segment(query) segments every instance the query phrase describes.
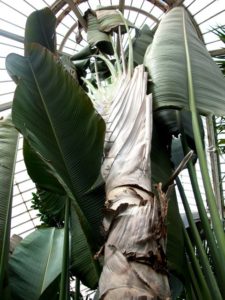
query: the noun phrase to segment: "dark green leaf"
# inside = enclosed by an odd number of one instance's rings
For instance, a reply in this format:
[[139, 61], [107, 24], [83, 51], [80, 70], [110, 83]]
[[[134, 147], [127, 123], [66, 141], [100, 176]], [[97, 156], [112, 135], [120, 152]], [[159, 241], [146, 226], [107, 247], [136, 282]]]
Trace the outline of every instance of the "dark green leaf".
[[[26, 64], [27, 71], [22, 78], [16, 92], [13, 109], [14, 120], [35, 151], [28, 153], [29, 163], [27, 163], [31, 175], [35, 180], [37, 184], [53, 192], [57, 191], [59, 182], [73, 200], [74, 213], [77, 226], [75, 230], [79, 229], [79, 237], [81, 244], [85, 242], [86, 248], [82, 248], [83, 256], [89, 257], [88, 264], [96, 264], [90, 261], [93, 257], [94, 251], [98, 250], [98, 246], [100, 239], [99, 229], [102, 217], [102, 211], [104, 196], [99, 197], [99, 192], [90, 189], [100, 170], [105, 125], [103, 121], [94, 110], [90, 101], [81, 89], [63, 71], [59, 65], [55, 64], [53, 56], [46, 50], [38, 46], [34, 46], [33, 53], [29, 58], [22, 58], [18, 56], [11, 57], [16, 60], [13, 68], [18, 72], [20, 64]], [[74, 265], [73, 270], [82, 277], [83, 281], [91, 285], [88, 276], [94, 276], [86, 272], [87, 262], [79, 260], [79, 265]], [[49, 206], [49, 212], [55, 211], [54, 196], [56, 201], [60, 200], [56, 194], [46, 198]], [[50, 84], [46, 85], [49, 74], [55, 74]], [[29, 68], [33, 71], [32, 78], [28, 78]], [[93, 239], [86, 241], [87, 234]], [[88, 249], [94, 249], [91, 256]], [[48, 176], [56, 176], [56, 181]], [[77, 245], [76, 251], [81, 251]], [[104, 195], [103, 188], [100, 195]], [[41, 69], [45, 75], [44, 79]], [[37, 167], [38, 172], [34, 172]]]
[[43, 159], [41, 155], [31, 147], [26, 139], [24, 139], [23, 149], [24, 161], [26, 165], [28, 174], [32, 179], [38, 186], [39, 188], [43, 190], [50, 191], [56, 194], [65, 194], [65, 190], [62, 187], [58, 180], [56, 179], [55, 174], [44, 159]]
[[56, 18], [53, 12], [48, 8], [43, 8], [45, 9], [34, 11], [27, 19], [25, 30], [25, 55], [29, 55], [31, 50], [31, 43], [38, 43], [50, 50], [51, 52], [55, 53], [56, 51], [56, 35], [55, 31], [56, 25]]
[[147, 49], [152, 42], [154, 34], [149, 28], [148, 25], [145, 24], [141, 30], [139, 31], [138, 31], [137, 35], [133, 40], [133, 58], [135, 65], [138, 65], [143, 64], [144, 58], [145, 53]]
[[88, 10], [85, 14], [85, 18], [87, 19], [88, 30], [87, 28], [87, 40], [89, 44], [91, 47], [96, 46], [98, 49], [104, 53], [111, 55], [114, 53], [111, 41], [109, 35], [104, 32], [100, 31], [99, 27], [99, 23], [97, 19], [97, 18], [92, 11]]
[[100, 273], [100, 267], [98, 261], [94, 259], [94, 254], [95, 256], [97, 250], [97, 246], [94, 242], [94, 238], [93, 233], [90, 226], [84, 222], [85, 221], [81, 215], [77, 212], [76, 208], [72, 202], [71, 207], [71, 272], [83, 282], [87, 286], [93, 289], [97, 286]]
[[16, 71], [21, 79], [15, 93], [13, 108], [13, 120], [17, 127], [23, 134], [32, 146], [43, 158], [59, 181], [70, 195], [71, 198], [76, 198], [81, 206], [80, 196], [89, 188], [97, 178], [100, 168], [103, 149], [103, 145], [105, 125], [101, 117], [96, 113], [90, 100], [79, 86], [65, 73], [60, 65], [56, 63], [53, 55], [47, 50], [38, 45], [33, 44], [31, 54], [27, 59], [20, 56], [12, 54], [8, 56], [6, 64], [10, 68]]
[[77, 61], [84, 60], [91, 57], [94, 53], [95, 52], [89, 45], [83, 48], [82, 49], [82, 50], [75, 54], [71, 57], [71, 61]]
[[60, 61], [65, 69], [71, 76], [75, 81], [78, 81], [77, 71], [75, 66], [70, 59], [70, 57], [66, 55], [61, 55], [60, 57]]
[[59, 294], [60, 278], [61, 276], [59, 275], [46, 289], [42, 294], [40, 298], [40, 300], [59, 300]]
[[10, 258], [9, 264], [10, 266], [10, 285], [13, 300], [38, 300], [43, 293], [54, 281], [58, 277], [61, 272], [63, 237], [63, 229], [49, 228], [44, 229], [38, 229], [25, 238], [16, 248], [13, 254]]

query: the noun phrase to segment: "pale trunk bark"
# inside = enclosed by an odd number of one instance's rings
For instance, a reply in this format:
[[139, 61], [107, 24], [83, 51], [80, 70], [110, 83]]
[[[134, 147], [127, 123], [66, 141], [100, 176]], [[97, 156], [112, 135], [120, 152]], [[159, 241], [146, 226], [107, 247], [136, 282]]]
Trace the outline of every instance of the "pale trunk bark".
[[170, 294], [167, 276], [165, 252], [166, 234], [165, 220], [167, 212], [167, 199], [161, 188], [160, 183], [156, 188], [156, 196], [151, 192], [150, 154], [152, 123], [151, 97], [146, 95], [147, 76], [143, 66], [137, 66], [131, 79], [126, 74], [122, 79], [111, 104], [104, 116], [106, 123], [105, 157], [102, 169], [102, 174], [106, 184], [105, 217], [103, 223], [107, 238], [104, 249], [104, 265], [99, 283], [100, 299], [114, 300], [119, 299], [170, 299]]

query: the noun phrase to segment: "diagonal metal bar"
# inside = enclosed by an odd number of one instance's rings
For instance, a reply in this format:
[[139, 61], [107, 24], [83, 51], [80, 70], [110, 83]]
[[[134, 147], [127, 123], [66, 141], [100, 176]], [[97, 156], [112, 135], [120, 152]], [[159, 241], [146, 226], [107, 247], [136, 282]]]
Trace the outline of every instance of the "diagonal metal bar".
[[120, 0], [119, 5], [119, 9], [121, 12], [122, 14], [124, 11], [125, 0]]
[[66, 0], [66, 1], [70, 7], [72, 11], [73, 11], [77, 18], [80, 24], [81, 24], [85, 31], [87, 30], [87, 25], [86, 21], [81, 14], [80, 11], [75, 3], [71, 0]]
[[23, 43], [24, 42], [24, 38], [20, 36], [10, 32], [6, 31], [2, 29], [0, 29], [0, 36], [4, 36], [5, 37], [13, 40], [19, 42]]
[[155, 5], [159, 8], [165, 12], [169, 9], [169, 5], [165, 2], [160, 0], [146, 0], [149, 2]]

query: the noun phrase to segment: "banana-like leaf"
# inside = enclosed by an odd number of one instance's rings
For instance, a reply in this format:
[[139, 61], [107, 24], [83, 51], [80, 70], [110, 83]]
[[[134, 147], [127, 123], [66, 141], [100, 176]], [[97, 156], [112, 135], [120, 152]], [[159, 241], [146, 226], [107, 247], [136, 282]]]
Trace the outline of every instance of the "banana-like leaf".
[[72, 62], [73, 61], [77, 61], [84, 60], [91, 57], [94, 53], [95, 55], [95, 52], [89, 45], [83, 48], [82, 49], [82, 50], [75, 54], [70, 58]]
[[9, 261], [9, 271], [12, 299], [36, 300], [40, 298], [44, 291], [51, 285], [61, 272], [62, 252], [64, 232], [63, 229], [49, 228], [45, 229], [38, 229], [25, 238], [16, 248]]
[[[187, 64], [186, 57], [190, 58], [191, 64], [193, 83], [193, 87], [198, 111], [202, 114], [208, 114], [225, 115], [225, 80], [221, 72], [218, 67], [212, 59], [203, 44], [199, 39], [195, 29], [189, 16], [183, 7], [176, 7], [167, 13], [162, 20], [155, 34], [150, 50], [146, 52], [145, 59], [145, 63], [148, 68], [154, 84], [153, 88], [154, 102], [154, 109], [165, 107], [172, 107], [189, 109], [188, 79]], [[185, 40], [187, 40], [189, 52], [185, 46]]]
[[[105, 32], [109, 33], [113, 31], [118, 32], [118, 27], [121, 26], [121, 29], [122, 33], [126, 33], [126, 28], [124, 23], [124, 19], [122, 18], [120, 13], [116, 10], [96, 10], [96, 13], [97, 19], [99, 23], [99, 30]], [[128, 27], [136, 27], [128, 20], [126, 20]]]
[[75, 81], [78, 81], [78, 77], [77, 72], [75, 65], [71, 62], [70, 57], [66, 55], [62, 55], [60, 58], [60, 61], [65, 69], [71, 76]]
[[[103, 197], [92, 196], [92, 191], [87, 192], [98, 175], [102, 154], [104, 131], [105, 126], [103, 121], [100, 117], [94, 110], [89, 100], [82, 90], [64, 73], [60, 66], [55, 64], [53, 56], [46, 50], [37, 45], [33, 48], [34, 54], [27, 58], [16, 56], [12, 57], [19, 65], [14, 65], [10, 64], [10, 68], [15, 72], [19, 72], [18, 66], [23, 63], [23, 70], [27, 71], [18, 76], [22, 78], [16, 92], [13, 110], [14, 120], [17, 126], [25, 136], [32, 148], [27, 150], [27, 144], [25, 144], [25, 159], [30, 175], [39, 187], [54, 193], [60, 192], [63, 199], [61, 184], [74, 200], [74, 204], [79, 220], [83, 222], [80, 226], [91, 233], [93, 243], [84, 249], [80, 250], [78, 245], [74, 244], [78, 253], [83, 251], [85, 256], [89, 248], [94, 249], [91, 257], [93, 258], [94, 254], [97, 249], [100, 238], [99, 229], [102, 217]], [[75, 271], [81, 275], [83, 280], [88, 283], [84, 277], [93, 275], [88, 273], [85, 274], [87, 262], [83, 261], [82, 269]], [[50, 84], [46, 86], [46, 81], [53, 73], [54, 76]], [[49, 205], [49, 211], [55, 210], [55, 205]], [[85, 240], [86, 232], [82, 232], [81, 239]], [[48, 200], [55, 199], [53, 194], [51, 198], [47, 197]], [[48, 76], [44, 80], [43, 73]], [[50, 177], [55, 175], [56, 179]], [[35, 122], [33, 118], [37, 118]], [[45, 73], [49, 71], [48, 75]]]
[[94, 242], [95, 238], [89, 226], [86, 226], [85, 222], [82, 218], [82, 216], [77, 213], [75, 208], [72, 202], [71, 207], [71, 268], [70, 268], [73, 275], [75, 275], [80, 280], [87, 286], [92, 289], [95, 289], [97, 286], [100, 274], [100, 267], [98, 261], [93, 258], [97, 250]]
[[109, 55], [113, 55], [114, 51], [113, 50], [112, 44], [110, 38], [108, 34], [104, 32], [99, 30], [99, 23], [97, 19], [97, 18], [92, 11], [88, 10], [85, 14], [85, 18], [87, 19], [87, 26], [88, 24], [87, 32], [87, 40], [88, 42], [91, 47], [95, 46], [100, 49], [103, 53], [105, 53]]
[[3, 295], [3, 282], [5, 275], [5, 271], [6, 271], [9, 252], [9, 240], [11, 220], [12, 196], [13, 184], [14, 172], [16, 160], [17, 148], [18, 134], [11, 121], [11, 117], [6, 119], [0, 120], [0, 186], [1, 184], [0, 193], [0, 294]]
[[23, 148], [24, 161], [26, 165], [27, 171], [29, 175], [36, 185], [37, 189], [37, 193], [33, 195], [33, 208], [39, 210], [41, 219], [45, 225], [53, 226], [57, 226], [56, 222], [62, 222], [64, 219], [64, 214], [65, 202], [67, 198], [65, 191], [54, 175], [53, 175], [51, 170], [40, 155], [29, 145], [28, 141], [24, 139]]
[[[100, 238], [101, 238], [99, 230], [103, 216], [98, 212], [101, 212], [100, 208], [96, 209], [95, 201], [101, 204], [101, 209], [104, 202], [104, 188], [98, 188], [95, 192], [90, 193], [82, 199], [88, 203], [92, 203], [92, 206], [89, 206], [89, 214], [85, 215], [76, 210], [78, 209], [72, 203], [70, 212], [71, 224], [70, 232], [71, 234], [71, 250], [70, 267], [71, 273], [81, 280], [88, 287], [93, 289], [97, 285], [100, 273], [100, 268], [98, 260], [94, 259], [94, 256], [103, 242]], [[65, 201], [68, 201], [67, 196], [54, 194], [46, 191], [37, 191], [42, 202], [42, 207], [40, 211], [43, 217], [47, 217], [46, 224], [47, 220], [50, 225], [57, 222], [57, 218], [61, 222], [62, 215], [64, 215]]]
[[27, 140], [24, 140], [23, 147], [24, 162], [25, 162], [27, 169], [27, 171], [29, 175], [36, 185], [42, 190], [50, 191], [54, 193], [55, 194], [66, 195], [65, 191], [59, 182], [54, 175], [54, 174], [51, 169], [38, 152], [33, 149], [29, 144]]
[[60, 281], [61, 275], [61, 273], [47, 288], [42, 294], [40, 298], [38, 299], [43, 300], [50, 300], [48, 299], [55, 300], [59, 300]]
[[65, 73], [60, 65], [56, 63], [54, 56], [46, 49], [36, 44], [33, 44], [30, 57], [24, 58], [15, 54], [10, 54], [7, 58], [6, 63], [7, 67], [17, 75], [21, 79], [15, 93], [13, 108], [13, 121], [18, 129], [22, 132], [34, 149], [41, 155], [51, 168], [59, 181], [63, 186], [71, 198], [76, 198], [81, 206], [80, 196], [88, 190], [97, 178], [101, 164], [105, 126], [104, 122], [94, 109], [92, 103], [82, 89], [74, 82], [70, 76]]
[[82, 206], [82, 210], [84, 213], [85, 217], [87, 220], [93, 233], [93, 236], [90, 242], [93, 241], [92, 247], [96, 252], [99, 248], [99, 245], [102, 245], [104, 241], [103, 236], [101, 231], [103, 216], [103, 210], [105, 199], [105, 187], [103, 183], [101, 185], [94, 187], [82, 196], [81, 200], [83, 204]]
[[138, 32], [136, 37], [134, 38], [132, 42], [133, 46], [133, 60], [135, 64], [136, 65], [143, 64], [144, 56], [147, 49], [152, 42], [153, 40], [154, 32], [150, 30], [150, 28], [145, 24], [142, 29]]
[[56, 35], [55, 31], [56, 25], [56, 18], [53, 12], [48, 8], [43, 8], [45, 9], [34, 11], [27, 19], [25, 33], [25, 55], [29, 55], [29, 54], [31, 50], [31, 43], [38, 43], [50, 50], [51, 52], [55, 53], [56, 51]]
[[[23, 150], [24, 155], [24, 159], [27, 169], [28, 173], [33, 181], [34, 181], [38, 189], [38, 194], [44, 205], [46, 213], [51, 214], [59, 213], [61, 214], [64, 209], [64, 204], [66, 195], [64, 190], [60, 182], [56, 179], [57, 175], [50, 167], [48, 163], [31, 147], [27, 141], [25, 140]], [[97, 248], [101, 242], [102, 244], [102, 236], [99, 230], [103, 216], [102, 210], [104, 203], [104, 194], [105, 196], [104, 186], [101, 180], [100, 183], [94, 186], [88, 191], [83, 194], [79, 199], [79, 203], [82, 203], [82, 210], [88, 223], [90, 224], [90, 228], [92, 228], [96, 246]]]
[[[83, 208], [85, 218], [79, 212], [77, 213], [73, 205], [71, 211], [72, 226], [71, 229], [72, 245], [71, 272], [80, 278], [85, 285], [91, 288], [96, 286], [98, 279], [100, 267], [97, 260], [94, 260], [94, 255], [98, 250], [101, 244], [103, 243], [100, 228], [103, 217], [102, 213], [102, 209], [104, 202], [104, 195], [105, 193], [103, 184], [100, 184], [82, 196]], [[45, 220], [47, 216], [48, 221], [53, 218], [54, 223], [56, 218], [61, 220], [60, 216], [64, 214], [65, 203], [67, 196], [62, 194], [55, 194], [62, 189], [61, 188], [58, 181], [52, 176], [48, 169], [48, 167], [37, 153], [25, 141], [24, 146], [24, 156], [27, 169], [31, 177], [40, 188], [37, 192], [41, 202], [41, 209], [39, 208], [41, 214]], [[48, 191], [42, 190], [47, 187]]]

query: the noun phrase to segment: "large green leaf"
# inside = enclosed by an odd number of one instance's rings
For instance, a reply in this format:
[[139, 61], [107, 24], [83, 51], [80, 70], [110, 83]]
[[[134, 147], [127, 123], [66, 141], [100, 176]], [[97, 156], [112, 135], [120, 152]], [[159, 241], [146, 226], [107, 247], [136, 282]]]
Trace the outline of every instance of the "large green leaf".
[[45, 9], [34, 11], [27, 19], [25, 33], [25, 55], [29, 55], [31, 48], [31, 43], [38, 43], [47, 48], [52, 52], [55, 53], [56, 51], [56, 36], [55, 32], [56, 24], [56, 18], [53, 12], [48, 8], [43, 8]]
[[[87, 206], [85, 210], [85, 216], [72, 202], [70, 211], [71, 225], [70, 231], [71, 235], [71, 252], [70, 267], [72, 274], [79, 278], [84, 284], [90, 288], [95, 288], [99, 279], [100, 268], [98, 260], [94, 259], [94, 256], [99, 249], [103, 241], [101, 240], [100, 227], [102, 220], [102, 208], [104, 201], [104, 190], [103, 185], [86, 194], [82, 199]], [[46, 191], [39, 191], [39, 195], [42, 205], [41, 214], [45, 213], [45, 217], [53, 223], [64, 213], [65, 202], [68, 201], [67, 196], [54, 194]]]
[[114, 53], [112, 45], [110, 38], [108, 34], [104, 32], [99, 30], [99, 23], [93, 11], [88, 10], [85, 14], [85, 18], [87, 19], [87, 26], [88, 24], [87, 33], [87, 40], [89, 44], [91, 47], [95, 46], [101, 50], [104, 53], [111, 55]]
[[54, 56], [46, 49], [33, 43], [30, 57], [24, 58], [15, 54], [11, 54], [7, 57], [6, 64], [9, 69], [21, 78], [16, 90], [15, 94], [12, 114], [14, 123], [27, 139], [33, 148], [41, 155], [57, 177], [58, 181], [62, 184], [71, 198], [76, 198], [82, 207], [82, 201], [79, 201], [81, 195], [91, 187], [98, 175], [101, 163], [103, 148], [103, 143], [105, 126], [104, 122], [94, 109], [91, 102], [82, 89], [65, 73], [60, 65], [56, 63]]
[[[67, 197], [64, 190], [58, 180], [53, 176], [58, 176], [53, 172], [51, 172], [51, 168], [49, 166], [35, 150], [25, 141], [23, 151], [24, 149], [24, 158], [27, 170], [31, 178], [35, 183], [37, 187], [37, 192], [43, 212], [48, 215], [59, 215], [63, 214], [64, 209], [64, 205]], [[97, 248], [102, 241], [102, 237], [99, 231], [100, 226], [102, 221], [103, 215], [102, 209], [104, 204], [104, 198], [105, 192], [102, 180], [99, 185], [96, 185], [88, 191], [81, 196], [80, 201], [82, 204], [82, 210], [87, 220], [94, 235], [94, 245], [95, 243]]]
[[72, 202], [71, 207], [71, 270], [72, 274], [78, 278], [88, 287], [93, 289], [97, 286], [100, 274], [100, 267], [98, 261], [94, 259], [94, 254], [95, 256], [97, 250], [96, 245], [97, 246], [94, 242], [95, 238], [89, 226], [85, 222], [82, 216], [78, 213]]
[[143, 64], [144, 56], [147, 49], [152, 42], [154, 34], [154, 32], [150, 30], [150, 29], [146, 23], [141, 30], [137, 32], [137, 36], [132, 40], [133, 46], [133, 60], [135, 64], [136, 65]]
[[[126, 33], [126, 27], [124, 23], [124, 19], [121, 17], [121, 13], [117, 10], [106, 10], [102, 9], [100, 10], [96, 10], [95, 13], [96, 13], [99, 24], [99, 29], [100, 31], [109, 33], [114, 31], [117, 32], [118, 32], [118, 27], [121, 26], [121, 29], [122, 33]], [[134, 26], [129, 20], [125, 20], [126, 24], [127, 22], [128, 27], [134, 27]]]
[[[21, 80], [15, 94], [13, 110], [14, 121], [17, 127], [22, 131], [32, 148], [28, 148], [25, 143], [25, 159], [30, 175], [38, 186], [53, 193], [41, 199], [48, 202], [48, 211], [55, 210], [54, 197], [56, 201], [65, 201], [64, 194], [53, 196], [62, 186], [73, 200], [73, 205], [79, 218], [75, 221], [83, 222], [79, 225], [82, 230], [79, 238], [85, 240], [88, 231], [93, 238], [89, 246], [80, 250], [79, 244], [75, 244], [75, 249], [79, 254], [82, 250], [85, 256], [89, 249], [94, 249], [92, 255], [88, 254], [92, 261], [100, 239], [99, 228], [102, 217], [103, 197], [98, 197], [90, 188], [98, 175], [101, 162], [105, 124], [93, 108], [91, 102], [84, 93], [63, 71], [59, 65], [55, 64], [53, 56], [47, 50], [35, 45], [30, 57], [24, 58], [17, 56], [11, 56], [12, 60], [16, 59], [15, 64], [8, 65], [14, 73], [19, 73], [20, 64], [23, 65], [22, 69]], [[87, 284], [86, 276], [92, 276], [87, 266], [90, 262], [80, 261], [82, 268], [73, 267]], [[50, 84], [46, 86], [46, 79], [54, 75]], [[50, 177], [55, 175], [56, 179]]]
[[40, 298], [38, 299], [41, 300], [59, 300], [59, 291], [60, 283], [61, 273], [47, 288], [42, 294]]
[[[162, 20], [155, 34], [151, 48], [146, 52], [145, 63], [148, 68], [154, 84], [153, 90], [154, 100], [154, 105], [155, 109], [163, 107], [172, 107], [189, 109], [188, 77], [186, 55], [190, 57], [195, 97], [198, 111], [203, 114], [214, 114], [221, 115], [225, 114], [225, 81], [223, 76], [217, 65], [213, 61], [202, 42], [199, 39], [195, 29], [189, 16], [183, 7], [176, 7], [166, 14]], [[189, 53], [185, 47], [185, 35], [187, 38]]]
[[28, 174], [37, 185], [40, 189], [53, 192], [56, 194], [65, 194], [65, 191], [59, 182], [56, 178], [54, 173], [46, 162], [37, 151], [34, 150], [29, 144], [27, 140], [24, 140], [23, 147], [24, 162], [25, 162], [27, 169]]
[[100, 246], [104, 242], [102, 232], [101, 232], [103, 216], [103, 211], [105, 199], [105, 186], [102, 182], [102, 184], [90, 190], [82, 196], [81, 200], [83, 204], [82, 205], [82, 210], [87, 220], [94, 235], [90, 241], [94, 241], [94, 244], [91, 246], [96, 250], [94, 251], [98, 250], [99, 244]]
[[17, 148], [18, 134], [13, 125], [11, 121], [11, 117], [6, 119], [0, 120], [0, 186], [1, 184], [0, 193], [0, 294], [3, 294], [3, 282], [7, 265], [9, 250], [9, 240], [11, 221], [12, 198], [13, 182], [16, 159]]
[[51, 285], [61, 272], [62, 252], [64, 231], [63, 229], [49, 228], [44, 229], [38, 229], [25, 238], [16, 248], [13, 254], [10, 258], [9, 263], [10, 287], [11, 287], [12, 299], [17, 300], [35, 300], [39, 299], [45, 290]]
[[71, 57], [71, 61], [79, 61], [86, 60], [86, 59], [91, 57], [95, 52], [90, 46], [91, 45], [87, 45], [87, 46], [82, 48], [82, 50], [81, 50], [75, 54]]

